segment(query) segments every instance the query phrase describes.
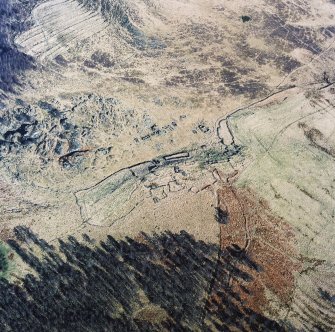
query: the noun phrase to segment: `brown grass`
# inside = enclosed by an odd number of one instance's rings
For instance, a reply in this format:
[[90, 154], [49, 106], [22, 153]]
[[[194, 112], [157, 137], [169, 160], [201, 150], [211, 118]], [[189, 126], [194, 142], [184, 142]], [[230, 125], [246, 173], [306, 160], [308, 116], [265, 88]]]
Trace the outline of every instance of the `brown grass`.
[[[221, 249], [224, 250], [231, 245], [236, 244], [245, 251], [254, 262], [261, 267], [261, 272], [256, 271], [242, 266], [240, 268], [251, 275], [253, 280], [247, 283], [240, 280], [232, 280], [232, 286], [233, 290], [238, 293], [247, 307], [259, 313], [268, 307], [269, 302], [266, 296], [266, 289], [273, 294], [284, 304], [289, 304], [294, 287], [295, 279], [295, 273], [301, 269], [297, 259], [297, 254], [295, 247], [294, 233], [284, 220], [277, 217], [272, 214], [267, 203], [257, 197], [254, 193], [249, 190], [243, 189], [238, 189], [230, 185], [224, 185], [218, 192], [218, 207], [227, 212], [229, 216], [227, 224], [220, 225], [221, 230], [220, 241]], [[249, 289], [250, 295], [241, 290], [241, 286]]]

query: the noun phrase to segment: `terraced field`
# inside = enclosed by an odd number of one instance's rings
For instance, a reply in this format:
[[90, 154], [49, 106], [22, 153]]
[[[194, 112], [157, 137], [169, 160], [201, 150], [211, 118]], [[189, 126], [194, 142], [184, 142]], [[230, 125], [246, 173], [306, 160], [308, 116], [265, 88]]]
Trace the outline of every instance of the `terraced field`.
[[73, 44], [79, 43], [90, 37], [103, 32], [107, 25], [99, 15], [84, 10], [78, 3], [70, 1], [62, 1], [56, 0], [43, 3], [32, 10], [32, 15], [34, 22], [34, 26], [30, 29], [19, 36], [15, 39], [15, 43], [26, 53], [36, 58], [41, 62], [56, 58], [64, 55]]
[[335, 329], [334, 247], [335, 187], [335, 71], [335, 3], [329, 0], [232, 1], [178, 0], [0, 0], [0, 331], [331, 331]]

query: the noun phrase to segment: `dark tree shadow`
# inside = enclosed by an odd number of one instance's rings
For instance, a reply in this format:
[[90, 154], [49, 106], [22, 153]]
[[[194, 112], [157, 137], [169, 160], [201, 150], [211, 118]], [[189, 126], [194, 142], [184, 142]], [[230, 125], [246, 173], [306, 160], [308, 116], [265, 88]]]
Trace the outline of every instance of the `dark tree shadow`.
[[[7, 240], [11, 247], [36, 273], [26, 275], [21, 286], [13, 284], [4, 279], [0, 280], [0, 321], [1, 331], [123, 331], [214, 331], [246, 330], [259, 331], [281, 331], [279, 324], [245, 307], [242, 300], [230, 289], [229, 280], [233, 278], [248, 281], [252, 278], [245, 270], [252, 269], [261, 273], [261, 268], [235, 246], [221, 252], [216, 245], [197, 241], [187, 233], [173, 234], [169, 232], [152, 236], [142, 234], [136, 239], [127, 238], [123, 241], [117, 241], [110, 235], [98, 245], [86, 234], [80, 241], [70, 236], [67, 241], [59, 240], [59, 248], [55, 248], [39, 238], [26, 227], [15, 228], [16, 240]], [[142, 309], [149, 306], [165, 311], [164, 319], [157, 321], [160, 312], [151, 311], [151, 317], [143, 319], [140, 314]], [[214, 293], [217, 300], [209, 300]], [[223, 253], [218, 258], [218, 251]]]

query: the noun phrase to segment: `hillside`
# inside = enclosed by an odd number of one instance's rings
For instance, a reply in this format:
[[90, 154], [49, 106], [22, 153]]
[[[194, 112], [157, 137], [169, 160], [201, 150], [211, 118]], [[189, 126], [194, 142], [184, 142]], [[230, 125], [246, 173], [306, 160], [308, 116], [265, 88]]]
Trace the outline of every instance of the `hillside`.
[[335, 2], [330, 0], [226, 1], [216, 0], [0, 0], [0, 326], [6, 331], [333, 331], [335, 324], [334, 290], [335, 142]]

